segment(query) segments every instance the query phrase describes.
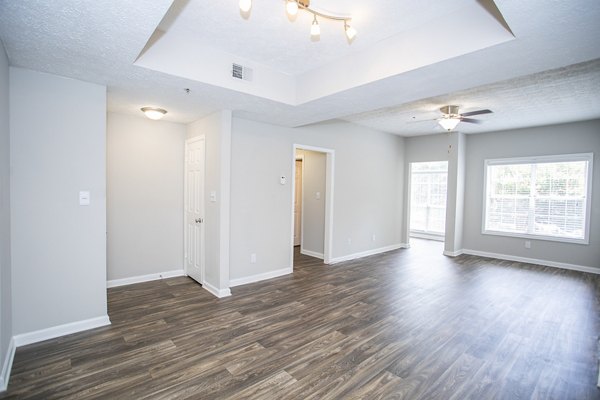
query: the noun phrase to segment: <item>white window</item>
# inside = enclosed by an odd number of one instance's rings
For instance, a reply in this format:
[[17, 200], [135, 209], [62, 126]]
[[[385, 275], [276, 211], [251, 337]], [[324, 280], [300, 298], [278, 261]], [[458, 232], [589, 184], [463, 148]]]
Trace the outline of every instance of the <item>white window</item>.
[[441, 162], [420, 162], [411, 164], [411, 188], [410, 211], [410, 228], [411, 234], [421, 234], [437, 236], [443, 236], [445, 231], [446, 200], [447, 194], [447, 176], [448, 164], [445, 160]]
[[589, 244], [589, 225], [591, 185], [593, 153], [580, 154], [489, 160], [485, 161], [485, 193], [483, 217], [483, 233], [510, 236]]

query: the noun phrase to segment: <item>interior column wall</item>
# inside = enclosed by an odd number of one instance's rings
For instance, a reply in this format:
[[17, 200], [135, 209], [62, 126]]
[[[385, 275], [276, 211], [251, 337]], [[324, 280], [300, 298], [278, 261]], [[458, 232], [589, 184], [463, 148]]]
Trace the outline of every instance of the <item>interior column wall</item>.
[[[106, 87], [48, 74], [10, 67], [11, 236], [13, 303], [13, 333], [19, 335], [84, 321], [108, 322], [106, 288]], [[90, 204], [84, 207], [79, 204], [80, 191], [90, 191]]]
[[10, 139], [9, 110], [9, 63], [2, 43], [0, 40], [0, 372], [0, 391], [2, 391], [8, 380], [7, 371], [3, 370], [6, 358], [10, 357], [9, 346], [12, 335], [12, 305], [11, 262], [11, 247], [10, 229], [11, 225], [10, 212]]

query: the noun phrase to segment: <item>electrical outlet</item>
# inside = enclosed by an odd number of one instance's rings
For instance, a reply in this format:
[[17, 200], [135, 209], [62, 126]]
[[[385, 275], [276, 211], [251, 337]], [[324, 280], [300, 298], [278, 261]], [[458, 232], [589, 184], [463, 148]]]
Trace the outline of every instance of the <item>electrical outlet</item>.
[[349, 237], [347, 240], [348, 245], [351, 245], [352, 241], [351, 237], [350, 239]]
[[525, 240], [525, 248], [530, 249], [531, 247], [531, 241], [527, 240], [526, 242]]
[[376, 236], [374, 233], [372, 236], [372, 241], [375, 242], [376, 240]]
[[254, 254], [253, 252], [250, 256], [250, 262], [254, 264], [255, 262], [256, 264], [257, 258], [255, 252]]

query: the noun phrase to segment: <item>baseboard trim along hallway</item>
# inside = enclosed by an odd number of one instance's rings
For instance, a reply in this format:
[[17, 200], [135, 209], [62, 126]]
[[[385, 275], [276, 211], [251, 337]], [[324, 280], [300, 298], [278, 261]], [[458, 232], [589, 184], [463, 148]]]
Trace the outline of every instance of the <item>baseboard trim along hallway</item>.
[[183, 269], [179, 269], [177, 270], [168, 271], [157, 273], [137, 276], [119, 279], [111, 280], [107, 281], [107, 288], [111, 288], [121, 286], [145, 282], [169, 278], [177, 277], [186, 275]]
[[247, 284], [261, 281], [278, 277], [284, 276], [293, 273], [293, 268], [284, 268], [277, 270], [268, 272], [230, 280], [230, 287], [233, 287]]
[[16, 335], [13, 337], [16, 347], [19, 347], [71, 334], [87, 330], [109, 325], [111, 324], [109, 317], [107, 315], [103, 316], [56, 326], [36, 331]]
[[402, 243], [398, 244], [392, 245], [370, 250], [365, 251], [351, 254], [344, 256], [333, 258], [330, 260], [330, 264], [333, 264], [365, 257], [399, 249], [404, 248], [409, 248], [408, 244]]
[[9, 380], [16, 349], [14, 338], [11, 338], [9, 344], [4, 362], [0, 376], [0, 393], [6, 391], [8, 384]]

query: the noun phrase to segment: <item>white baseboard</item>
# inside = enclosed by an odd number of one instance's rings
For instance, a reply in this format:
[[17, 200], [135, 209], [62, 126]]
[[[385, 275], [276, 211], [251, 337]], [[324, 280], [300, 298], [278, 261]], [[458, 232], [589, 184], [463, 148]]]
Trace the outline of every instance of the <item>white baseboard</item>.
[[110, 320], [107, 314], [105, 316], [69, 323], [53, 327], [40, 330], [17, 335], [13, 337], [15, 346], [19, 347], [47, 340], [66, 335], [100, 327], [110, 325]]
[[456, 257], [462, 254], [463, 254], [463, 249], [452, 252], [444, 250], [443, 253], [443, 255], [451, 257]]
[[212, 285], [206, 282], [202, 284], [203, 288], [215, 296], [219, 298], [223, 298], [226, 297], [231, 296], [231, 292], [229, 288], [223, 289], [219, 289]]
[[329, 264], [333, 264], [341, 262], [346, 261], [352, 260], [364, 257], [382, 253], [403, 248], [408, 248], [408, 245], [404, 243], [399, 243], [401, 244], [397, 244], [383, 247], [366, 251], [352, 254], [344, 256], [333, 258], [330, 260]]
[[463, 249], [461, 253], [473, 255], [510, 261], [513, 261], [527, 263], [571, 270], [596, 274], [600, 274], [600, 268], [591, 267], [559, 262], [517, 256], [502, 254], [467, 249]]
[[322, 253], [318, 253], [310, 250], [302, 249], [301, 249], [300, 253], [304, 255], [310, 256], [313, 257], [324, 260], [324, 256]]
[[2, 369], [0, 376], [0, 393], [6, 391], [8, 384], [12, 367], [13, 362], [16, 348], [14, 338], [11, 338], [4, 361]]
[[179, 270], [175, 270], [158, 273], [151, 274], [119, 279], [111, 280], [107, 281], [107, 288], [109, 288], [127, 285], [168, 278], [183, 276], [185, 275], [184, 269]]
[[293, 272], [293, 268], [287, 268], [281, 269], [264, 273], [253, 275], [246, 277], [234, 279], [230, 280], [230, 287], [233, 287], [247, 284], [261, 281], [278, 277], [294, 273]]

